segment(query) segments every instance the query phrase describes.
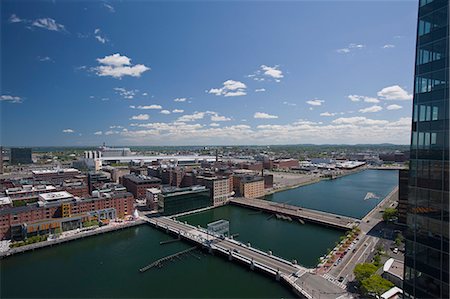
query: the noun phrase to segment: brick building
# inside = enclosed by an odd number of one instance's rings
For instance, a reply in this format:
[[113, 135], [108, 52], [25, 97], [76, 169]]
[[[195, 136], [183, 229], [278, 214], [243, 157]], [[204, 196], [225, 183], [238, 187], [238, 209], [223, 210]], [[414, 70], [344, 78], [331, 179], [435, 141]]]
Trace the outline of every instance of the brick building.
[[230, 179], [226, 177], [219, 177], [215, 176], [211, 177], [205, 177], [201, 176], [197, 177], [199, 185], [204, 185], [210, 192], [210, 198], [214, 205], [220, 205], [225, 203], [232, 194], [232, 189], [230, 189]]
[[239, 196], [249, 198], [259, 198], [265, 196], [264, 185], [264, 181], [263, 177], [258, 176], [242, 175], [233, 175], [233, 189], [238, 197]]
[[131, 193], [125, 192], [110, 193], [106, 196], [82, 199], [73, 197], [70, 193], [64, 191], [39, 194], [39, 201], [35, 203], [20, 207], [11, 207], [0, 209], [0, 239], [13, 239], [17, 240], [38, 234], [46, 234], [54, 232], [57, 228], [63, 231], [82, 227], [83, 221], [98, 220], [106, 220], [118, 218], [122, 218], [133, 213], [134, 209], [133, 205], [134, 199]]
[[299, 161], [296, 159], [279, 159], [281, 160], [277, 160], [273, 161], [273, 168], [278, 169], [283, 169], [298, 168], [299, 166]]
[[129, 174], [122, 177], [121, 179], [121, 183], [129, 192], [133, 194], [136, 199], [146, 199], [146, 190], [150, 188], [159, 188], [161, 184], [161, 180], [159, 178], [142, 175]]
[[62, 182], [67, 179], [71, 179], [79, 175], [82, 175], [80, 171], [74, 168], [63, 168], [65, 169], [37, 170], [33, 170], [32, 172], [33, 180], [36, 182], [45, 182], [53, 184], [58, 184]]

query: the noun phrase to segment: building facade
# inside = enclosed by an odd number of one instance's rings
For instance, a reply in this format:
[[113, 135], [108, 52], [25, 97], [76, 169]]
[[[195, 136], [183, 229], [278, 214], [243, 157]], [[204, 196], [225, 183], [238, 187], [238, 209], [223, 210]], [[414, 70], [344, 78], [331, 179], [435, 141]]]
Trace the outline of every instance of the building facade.
[[398, 200], [398, 204], [397, 208], [398, 212], [398, 223], [404, 225], [408, 224], [407, 223], [407, 218], [408, 196], [408, 190], [409, 170], [407, 169], [403, 169], [399, 170], [399, 183]]
[[10, 151], [10, 163], [14, 165], [21, 164], [31, 164], [32, 162], [32, 149], [30, 148], [11, 148]]
[[237, 196], [248, 198], [260, 198], [265, 195], [264, 182], [264, 178], [259, 176], [241, 175], [234, 175], [233, 178], [233, 188]]
[[449, 298], [449, 4], [448, 0], [419, 0], [414, 90], [408, 201], [405, 255], [404, 294], [406, 298]]
[[229, 178], [223, 177], [219, 177], [215, 176], [213, 177], [202, 177], [199, 179], [199, 183], [205, 186], [210, 190], [210, 197], [213, 202], [213, 205], [221, 205], [227, 202], [231, 195], [232, 190], [230, 190]]
[[163, 188], [162, 193], [158, 195], [158, 210], [164, 215], [172, 215], [198, 209], [204, 208], [212, 205], [212, 200], [210, 199], [210, 195], [209, 190], [202, 186], [194, 186], [190, 187], [184, 188], [171, 187], [167, 188]]
[[133, 194], [136, 199], [146, 199], [147, 189], [152, 188], [159, 188], [161, 184], [161, 180], [157, 178], [148, 176], [142, 175], [129, 174], [124, 176], [121, 178], [122, 184], [129, 192]]
[[134, 210], [134, 197], [128, 192], [112, 192], [102, 196], [83, 199], [75, 198], [67, 192], [63, 191], [61, 192], [56, 192], [40, 194], [38, 202], [24, 206], [18, 207], [8, 207], [0, 210], [0, 240], [5, 239], [13, 239], [18, 240], [38, 234], [47, 234], [52, 233], [57, 229], [64, 231], [82, 227], [83, 221], [100, 220], [108, 220], [118, 218], [123, 218], [128, 215], [132, 215]]

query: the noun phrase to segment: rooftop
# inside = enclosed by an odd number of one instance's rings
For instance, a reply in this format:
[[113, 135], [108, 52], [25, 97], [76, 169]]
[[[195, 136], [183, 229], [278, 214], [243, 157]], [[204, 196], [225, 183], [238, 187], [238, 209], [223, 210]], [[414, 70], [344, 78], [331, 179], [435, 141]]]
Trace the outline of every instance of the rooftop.
[[0, 206], [3, 205], [8, 205], [12, 203], [12, 200], [8, 197], [0, 197]]
[[33, 175], [50, 174], [54, 174], [71, 172], [75, 172], [79, 173], [81, 172], [77, 169], [73, 168], [66, 168], [62, 169], [52, 169], [36, 170], [32, 170]]
[[44, 191], [49, 191], [57, 189], [53, 186], [49, 185], [41, 185], [33, 186], [29, 185], [25, 185], [21, 187], [9, 188], [5, 191], [8, 196], [9, 196], [22, 193]]
[[241, 178], [241, 182], [244, 183], [249, 183], [261, 181], [265, 180], [262, 178], [264, 177], [256, 176], [242, 176]]
[[159, 183], [162, 181], [158, 178], [144, 175], [128, 174], [123, 176], [124, 180], [125, 178], [129, 180], [130, 180], [135, 183]]
[[195, 186], [180, 188], [171, 186], [167, 187], [163, 187], [162, 192], [162, 193], [165, 197], [172, 196], [176, 196], [184, 194], [195, 193], [207, 191], [209, 190], [204, 186], [197, 185]]
[[403, 277], [404, 263], [401, 261], [391, 258], [385, 262], [385, 263], [383, 267], [383, 271], [389, 273], [402, 279], [403, 279]]
[[39, 199], [45, 202], [52, 201], [60, 200], [65, 199], [69, 199], [74, 197], [73, 195], [66, 191], [58, 191], [60, 192], [56, 192], [44, 193], [39, 195]]

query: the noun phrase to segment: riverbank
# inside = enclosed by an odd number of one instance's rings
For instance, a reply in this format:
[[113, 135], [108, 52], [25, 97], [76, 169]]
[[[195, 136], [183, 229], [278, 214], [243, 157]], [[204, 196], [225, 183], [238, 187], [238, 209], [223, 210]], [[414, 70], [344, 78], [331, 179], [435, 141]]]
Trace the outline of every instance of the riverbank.
[[374, 213], [379, 213], [385, 208], [389, 207], [389, 206], [393, 200], [398, 199], [398, 192], [399, 188], [397, 185], [387, 196], [370, 211], [362, 218], [362, 222], [366, 221], [374, 215]]
[[145, 221], [138, 219], [139, 220], [130, 221], [122, 223], [110, 224], [106, 226], [100, 227], [93, 230], [85, 231], [77, 233], [74, 230], [74, 233], [60, 238], [40, 242], [13, 248], [9, 248], [9, 250], [0, 253], [0, 259], [2, 259], [16, 254], [21, 253], [28, 251], [33, 251], [42, 248], [56, 245], [76, 240], [110, 232], [124, 229], [140, 225], [145, 223]]
[[279, 192], [288, 190], [293, 189], [304, 186], [320, 182], [323, 179], [319, 178], [315, 178], [311, 180], [303, 182], [293, 185], [286, 186], [277, 188], [278, 189], [272, 189], [266, 192], [265, 195], [270, 195]]
[[[314, 175], [308, 180], [301, 180], [305, 178], [305, 176], [303, 175], [298, 174], [298, 179], [302, 181], [300, 182], [295, 184], [282, 186], [275, 188], [269, 189], [271, 190], [266, 191], [265, 195], [270, 195], [275, 193], [284, 191], [317, 183], [323, 180], [328, 180], [340, 178], [350, 175], [358, 173], [366, 170], [369, 169], [367, 166], [362, 166], [352, 170], [343, 170], [343, 173], [330, 177], [332, 178], [326, 177], [322, 177]], [[293, 173], [283, 173], [283, 175], [287, 175], [287, 174], [292, 176], [296, 175]], [[275, 178], [275, 174], [279, 174], [277, 173], [269, 173], [274, 175], [274, 180]]]

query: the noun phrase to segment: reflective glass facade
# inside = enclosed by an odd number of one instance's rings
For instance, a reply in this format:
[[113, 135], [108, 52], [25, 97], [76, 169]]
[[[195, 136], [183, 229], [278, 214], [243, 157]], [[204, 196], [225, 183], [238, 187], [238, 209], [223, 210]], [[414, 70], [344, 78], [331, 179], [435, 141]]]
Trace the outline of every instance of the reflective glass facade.
[[449, 0], [420, 0], [419, 3], [413, 108], [410, 164], [407, 213], [406, 251], [405, 255], [404, 292], [407, 298], [449, 298], [449, 138]]

